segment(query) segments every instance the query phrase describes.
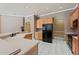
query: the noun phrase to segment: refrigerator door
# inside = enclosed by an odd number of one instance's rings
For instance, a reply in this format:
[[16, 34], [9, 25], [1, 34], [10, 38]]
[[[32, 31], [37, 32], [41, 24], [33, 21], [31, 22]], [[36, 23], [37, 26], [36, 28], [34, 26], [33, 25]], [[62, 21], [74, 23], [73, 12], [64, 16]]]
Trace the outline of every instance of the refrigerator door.
[[53, 26], [49, 24], [45, 24], [42, 26], [46, 29], [43, 29], [43, 41], [45, 42], [52, 43], [52, 28], [50, 27], [54, 27]]

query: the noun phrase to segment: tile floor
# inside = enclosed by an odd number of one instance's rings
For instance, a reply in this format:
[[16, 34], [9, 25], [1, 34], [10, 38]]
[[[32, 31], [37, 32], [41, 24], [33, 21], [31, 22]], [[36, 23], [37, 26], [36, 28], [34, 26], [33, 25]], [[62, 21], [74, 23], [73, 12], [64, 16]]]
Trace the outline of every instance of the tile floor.
[[53, 39], [53, 43], [48, 43], [40, 41], [38, 48], [39, 48], [38, 51], [38, 55], [72, 55], [72, 54], [69, 48], [68, 47], [68, 46], [64, 40], [64, 39], [59, 38], [61, 39], [59, 39], [58, 37], [57, 39]]

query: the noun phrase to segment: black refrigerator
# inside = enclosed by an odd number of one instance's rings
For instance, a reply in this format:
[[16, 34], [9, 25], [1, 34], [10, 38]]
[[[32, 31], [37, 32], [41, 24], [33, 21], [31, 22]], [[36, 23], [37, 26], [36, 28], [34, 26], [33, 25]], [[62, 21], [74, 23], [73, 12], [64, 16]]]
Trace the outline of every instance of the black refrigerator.
[[43, 24], [42, 29], [43, 39], [41, 39], [45, 42], [52, 43], [53, 35], [53, 24]]

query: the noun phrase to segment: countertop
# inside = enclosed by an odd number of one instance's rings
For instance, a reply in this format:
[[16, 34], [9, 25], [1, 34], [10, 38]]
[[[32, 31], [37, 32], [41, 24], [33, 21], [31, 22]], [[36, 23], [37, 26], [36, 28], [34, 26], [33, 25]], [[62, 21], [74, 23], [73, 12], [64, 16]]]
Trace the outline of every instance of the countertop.
[[27, 40], [23, 38], [26, 34], [32, 34], [30, 33], [23, 33], [21, 34], [17, 34], [16, 36], [7, 38], [3, 40], [0, 39], [0, 55], [7, 55], [17, 50], [17, 49], [21, 49], [21, 52], [19, 53], [20, 55], [24, 54], [24, 53], [29, 51], [31, 48], [37, 44], [38, 44], [38, 41], [36, 40], [31, 40], [27, 39]]
[[65, 34], [79, 34], [76, 32], [68, 32]]
[[1, 32], [0, 37], [2, 37], [12, 34], [12, 32], [8, 33], [2, 33]]
[[66, 34], [78, 34], [77, 29], [70, 29], [66, 31]]
[[[1, 32], [0, 37], [3, 37], [8, 36], [12, 34], [12, 32], [8, 32], [10, 33], [2, 33]], [[23, 35], [24, 34], [32, 34], [32, 32], [28, 33], [24, 32], [20, 32], [18, 33]], [[16, 31], [16, 33], [17, 33], [17, 32]]]
[[72, 37], [78, 40], [78, 37], [76, 36], [74, 36]]

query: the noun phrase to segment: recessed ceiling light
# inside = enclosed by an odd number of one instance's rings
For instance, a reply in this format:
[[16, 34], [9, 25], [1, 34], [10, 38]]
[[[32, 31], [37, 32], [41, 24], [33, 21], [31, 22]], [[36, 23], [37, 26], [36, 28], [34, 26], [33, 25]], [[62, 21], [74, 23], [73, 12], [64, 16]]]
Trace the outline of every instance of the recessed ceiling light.
[[28, 8], [28, 6], [24, 7], [27, 8]]
[[62, 9], [64, 7], [59, 7], [59, 9]]
[[34, 12], [37, 13], [37, 11]]
[[49, 8], [46, 8], [47, 11]]

